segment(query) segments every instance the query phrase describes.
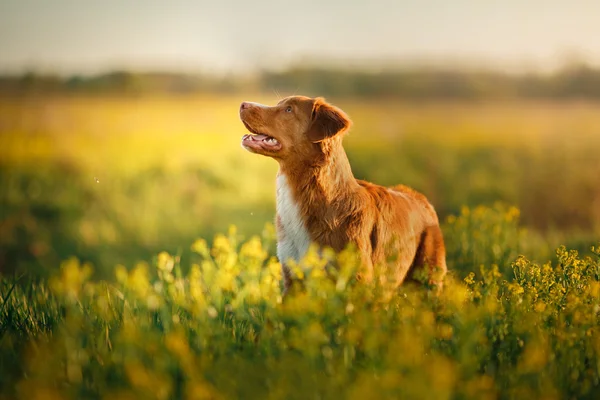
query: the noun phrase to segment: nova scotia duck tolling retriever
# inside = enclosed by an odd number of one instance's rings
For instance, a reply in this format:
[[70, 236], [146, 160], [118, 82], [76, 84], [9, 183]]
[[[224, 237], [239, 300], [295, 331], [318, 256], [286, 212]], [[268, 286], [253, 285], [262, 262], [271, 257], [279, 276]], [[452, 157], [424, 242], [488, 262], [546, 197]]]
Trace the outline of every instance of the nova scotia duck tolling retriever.
[[244, 101], [240, 107], [240, 119], [250, 133], [243, 136], [241, 144], [248, 151], [273, 158], [280, 164], [276, 180], [276, 211], [277, 255], [282, 267], [285, 294], [293, 282], [287, 263], [300, 261], [312, 243], [339, 251], [352, 243], [360, 253], [361, 265], [357, 278], [368, 283], [376, 277], [376, 268], [385, 268], [387, 281], [396, 287], [408, 280], [424, 282], [440, 287], [446, 271], [445, 247], [436, 212], [425, 196], [403, 185], [388, 188], [357, 179], [353, 175], [350, 164], [342, 145], [342, 138], [351, 125], [351, 121], [343, 111], [320, 98], [293, 96], [282, 99], [275, 107]]

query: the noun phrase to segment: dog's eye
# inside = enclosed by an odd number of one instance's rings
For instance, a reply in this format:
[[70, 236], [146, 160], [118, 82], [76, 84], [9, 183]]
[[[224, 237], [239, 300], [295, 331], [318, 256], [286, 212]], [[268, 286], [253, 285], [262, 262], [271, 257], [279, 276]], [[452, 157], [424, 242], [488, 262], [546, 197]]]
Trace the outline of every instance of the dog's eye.
[[293, 107], [289, 106], [285, 109], [285, 112], [289, 112], [288, 113], [292, 112], [292, 108]]

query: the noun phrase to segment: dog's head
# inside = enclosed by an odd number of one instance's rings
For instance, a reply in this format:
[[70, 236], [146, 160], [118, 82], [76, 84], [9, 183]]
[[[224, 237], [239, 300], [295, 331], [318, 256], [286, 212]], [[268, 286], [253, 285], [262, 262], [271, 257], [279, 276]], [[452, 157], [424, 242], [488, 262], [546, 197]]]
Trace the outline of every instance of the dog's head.
[[312, 98], [301, 96], [293, 96], [282, 99], [276, 106], [267, 106], [257, 103], [243, 102], [240, 107], [240, 117], [245, 126], [251, 133], [243, 136], [242, 145], [247, 151], [267, 156], [283, 161], [295, 159], [309, 162], [323, 154], [323, 144], [327, 143], [347, 131], [350, 126], [351, 122], [344, 112], [338, 108], [329, 104], [322, 98]]

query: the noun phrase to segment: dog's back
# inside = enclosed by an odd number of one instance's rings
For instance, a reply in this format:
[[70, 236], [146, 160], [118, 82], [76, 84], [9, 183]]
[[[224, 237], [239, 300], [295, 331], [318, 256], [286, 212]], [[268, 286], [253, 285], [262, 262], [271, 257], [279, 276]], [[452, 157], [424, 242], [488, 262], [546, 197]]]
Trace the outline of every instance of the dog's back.
[[[360, 180], [356, 181], [367, 190], [373, 201], [378, 213], [372, 235], [371, 240], [373, 255], [373, 264], [380, 266], [393, 263], [393, 278], [399, 286], [405, 279], [419, 279], [419, 275], [424, 273], [432, 284], [441, 284], [435, 276], [443, 277], [447, 269], [445, 258], [445, 249], [442, 235], [437, 215], [433, 207], [424, 195], [411, 188], [404, 185], [397, 185], [389, 188]], [[432, 269], [437, 268], [437, 274]]]

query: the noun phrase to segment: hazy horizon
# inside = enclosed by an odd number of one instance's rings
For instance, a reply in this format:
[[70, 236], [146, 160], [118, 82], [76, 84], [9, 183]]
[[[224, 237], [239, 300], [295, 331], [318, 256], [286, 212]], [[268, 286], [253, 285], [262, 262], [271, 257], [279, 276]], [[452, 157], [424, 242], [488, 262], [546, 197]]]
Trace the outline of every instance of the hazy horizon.
[[166, 70], [182, 72], [243, 72], [267, 66], [277, 68], [308, 57], [312, 60], [344, 60], [350, 63], [381, 60], [478, 65], [510, 70], [521, 69], [549, 70], [573, 57], [596, 65], [600, 64], [600, 26], [596, 21], [600, 11], [600, 2], [583, 0], [567, 4], [559, 0], [520, 2], [508, 0], [500, 4], [461, 0], [451, 2], [382, 0], [374, 2], [355, 2], [306, 0], [300, 3], [255, 0], [250, 3], [237, 0], [215, 2], [179, 0], [166, 3], [155, 1], [118, 2], [114, 0], [86, 3], [69, 0], [4, 0], [0, 5], [0, 72], [18, 72], [30, 69], [60, 73], [92, 73], [111, 69]]

